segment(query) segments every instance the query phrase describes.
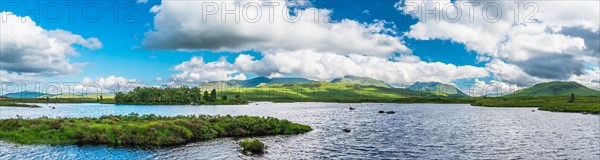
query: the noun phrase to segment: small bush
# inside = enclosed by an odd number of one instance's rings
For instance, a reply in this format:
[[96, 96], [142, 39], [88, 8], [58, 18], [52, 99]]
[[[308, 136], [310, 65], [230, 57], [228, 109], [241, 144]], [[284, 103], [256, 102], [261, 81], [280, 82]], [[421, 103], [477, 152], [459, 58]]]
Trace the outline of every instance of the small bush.
[[243, 148], [243, 152], [248, 152], [262, 154], [260, 153], [264, 153], [265, 148], [266, 148], [264, 144], [257, 139], [253, 138], [254, 139], [245, 139], [243, 140], [239, 143], [242, 148]]

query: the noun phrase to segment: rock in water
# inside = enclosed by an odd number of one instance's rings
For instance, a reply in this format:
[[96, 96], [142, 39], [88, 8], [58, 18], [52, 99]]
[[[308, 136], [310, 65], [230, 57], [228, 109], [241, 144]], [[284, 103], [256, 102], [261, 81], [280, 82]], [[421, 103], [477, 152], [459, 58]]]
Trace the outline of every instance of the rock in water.
[[379, 111], [377, 112], [379, 113], [385, 113], [385, 111], [381, 110]]
[[355, 110], [355, 108], [351, 107], [350, 106], [349, 110]]
[[395, 111], [387, 111], [386, 114], [395, 114]]
[[346, 128], [342, 130], [345, 132], [351, 132], [351, 129], [350, 128]]

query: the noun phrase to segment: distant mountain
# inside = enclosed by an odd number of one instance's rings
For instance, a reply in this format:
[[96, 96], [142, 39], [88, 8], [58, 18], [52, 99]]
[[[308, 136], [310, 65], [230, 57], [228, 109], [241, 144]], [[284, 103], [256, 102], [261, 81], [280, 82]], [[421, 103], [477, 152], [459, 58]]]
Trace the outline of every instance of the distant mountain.
[[337, 78], [332, 80], [331, 82], [335, 83], [338, 82], [354, 84], [365, 86], [374, 86], [388, 88], [392, 88], [391, 86], [380, 80], [375, 79], [367, 77], [346, 76], [345, 76], [342, 78]]
[[292, 84], [307, 83], [312, 82], [314, 81], [304, 78], [275, 78], [259, 77], [258, 77], [246, 80], [240, 80], [220, 81], [208, 82], [203, 84], [198, 87], [200, 87], [204, 90], [210, 90], [215, 89], [219, 90], [236, 87], [254, 87], [262, 85], [279, 84]]
[[445, 84], [437, 82], [416, 82], [416, 83], [406, 88], [408, 89], [416, 91], [421, 91], [428, 92], [443, 96], [450, 97], [458, 98], [463, 97], [469, 97], [469, 96], [458, 89], [454, 86], [453, 85]]
[[264, 77], [257, 77], [255, 78], [254, 78], [246, 80], [236, 80], [228, 81], [228, 84], [234, 84], [229, 86], [249, 87], [254, 87], [259, 85], [262, 83], [268, 84], [271, 80], [270, 78]]
[[528, 88], [522, 89], [510, 94], [506, 95], [506, 97], [517, 97], [521, 96], [525, 97], [548, 96], [570, 96], [572, 92], [576, 96], [600, 96], [600, 91], [594, 90], [575, 82], [549, 82], [545, 83], [540, 83]]
[[2, 97], [15, 98], [36, 98], [48, 95], [50, 95], [51, 94], [47, 94], [38, 92], [26, 91], [21, 91], [23, 92], [9, 93], [1, 96], [4, 96]]

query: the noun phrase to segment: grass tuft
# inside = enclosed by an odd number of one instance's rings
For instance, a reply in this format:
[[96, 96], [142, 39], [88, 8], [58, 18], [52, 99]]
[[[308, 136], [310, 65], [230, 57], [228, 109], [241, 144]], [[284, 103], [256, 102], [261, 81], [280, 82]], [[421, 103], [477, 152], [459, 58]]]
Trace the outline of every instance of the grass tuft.
[[244, 153], [248, 153], [248, 152], [252, 154], [260, 154], [264, 153], [266, 146], [260, 141], [257, 139], [254, 138], [250, 139], [245, 139], [241, 141], [239, 143], [242, 148]]

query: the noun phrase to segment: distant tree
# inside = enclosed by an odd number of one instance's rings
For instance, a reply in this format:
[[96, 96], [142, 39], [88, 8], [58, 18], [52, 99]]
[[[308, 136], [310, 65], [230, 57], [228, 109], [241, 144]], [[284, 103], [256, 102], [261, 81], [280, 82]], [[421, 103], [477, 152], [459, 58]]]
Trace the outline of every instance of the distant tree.
[[240, 95], [238, 94], [236, 95], [235, 96], [236, 100], [239, 101], [240, 101]]
[[100, 101], [104, 100], [103, 99], [103, 96], [101, 94], [100, 96]]
[[210, 97], [212, 102], [216, 101], [217, 97], [216, 91], [214, 88], [211, 92], [211, 93]]
[[118, 92], [116, 93], [114, 98], [116, 103], [119, 104], [119, 103], [123, 103], [124, 99], [124, 94], [122, 92]]
[[571, 93], [571, 96], [568, 102], [569, 103], [574, 103], [575, 99], [574, 93]]
[[[216, 89], [209, 90], [203, 91], [197, 87], [189, 87], [183, 86], [181, 87], [168, 87], [164, 88], [146, 87], [137, 87], [131, 91], [125, 93], [119, 92], [115, 94], [114, 99], [117, 104], [185, 104], [196, 103], [215, 102], [220, 98], [224, 100], [228, 100], [228, 97], [225, 95], [220, 95], [223, 97], [218, 97]], [[97, 102], [103, 100], [103, 95], [101, 95], [96, 98]]]
[[46, 97], [46, 102], [49, 102], [50, 100], [49, 96]]
[[193, 101], [197, 103], [201, 101], [201, 93], [202, 93], [198, 87], [193, 87], [190, 92], [192, 92], [188, 95], [192, 98]]
[[211, 100], [210, 96], [208, 92], [209, 91], [204, 91], [203, 97], [202, 98], [203, 100], [208, 102], [209, 101]]

